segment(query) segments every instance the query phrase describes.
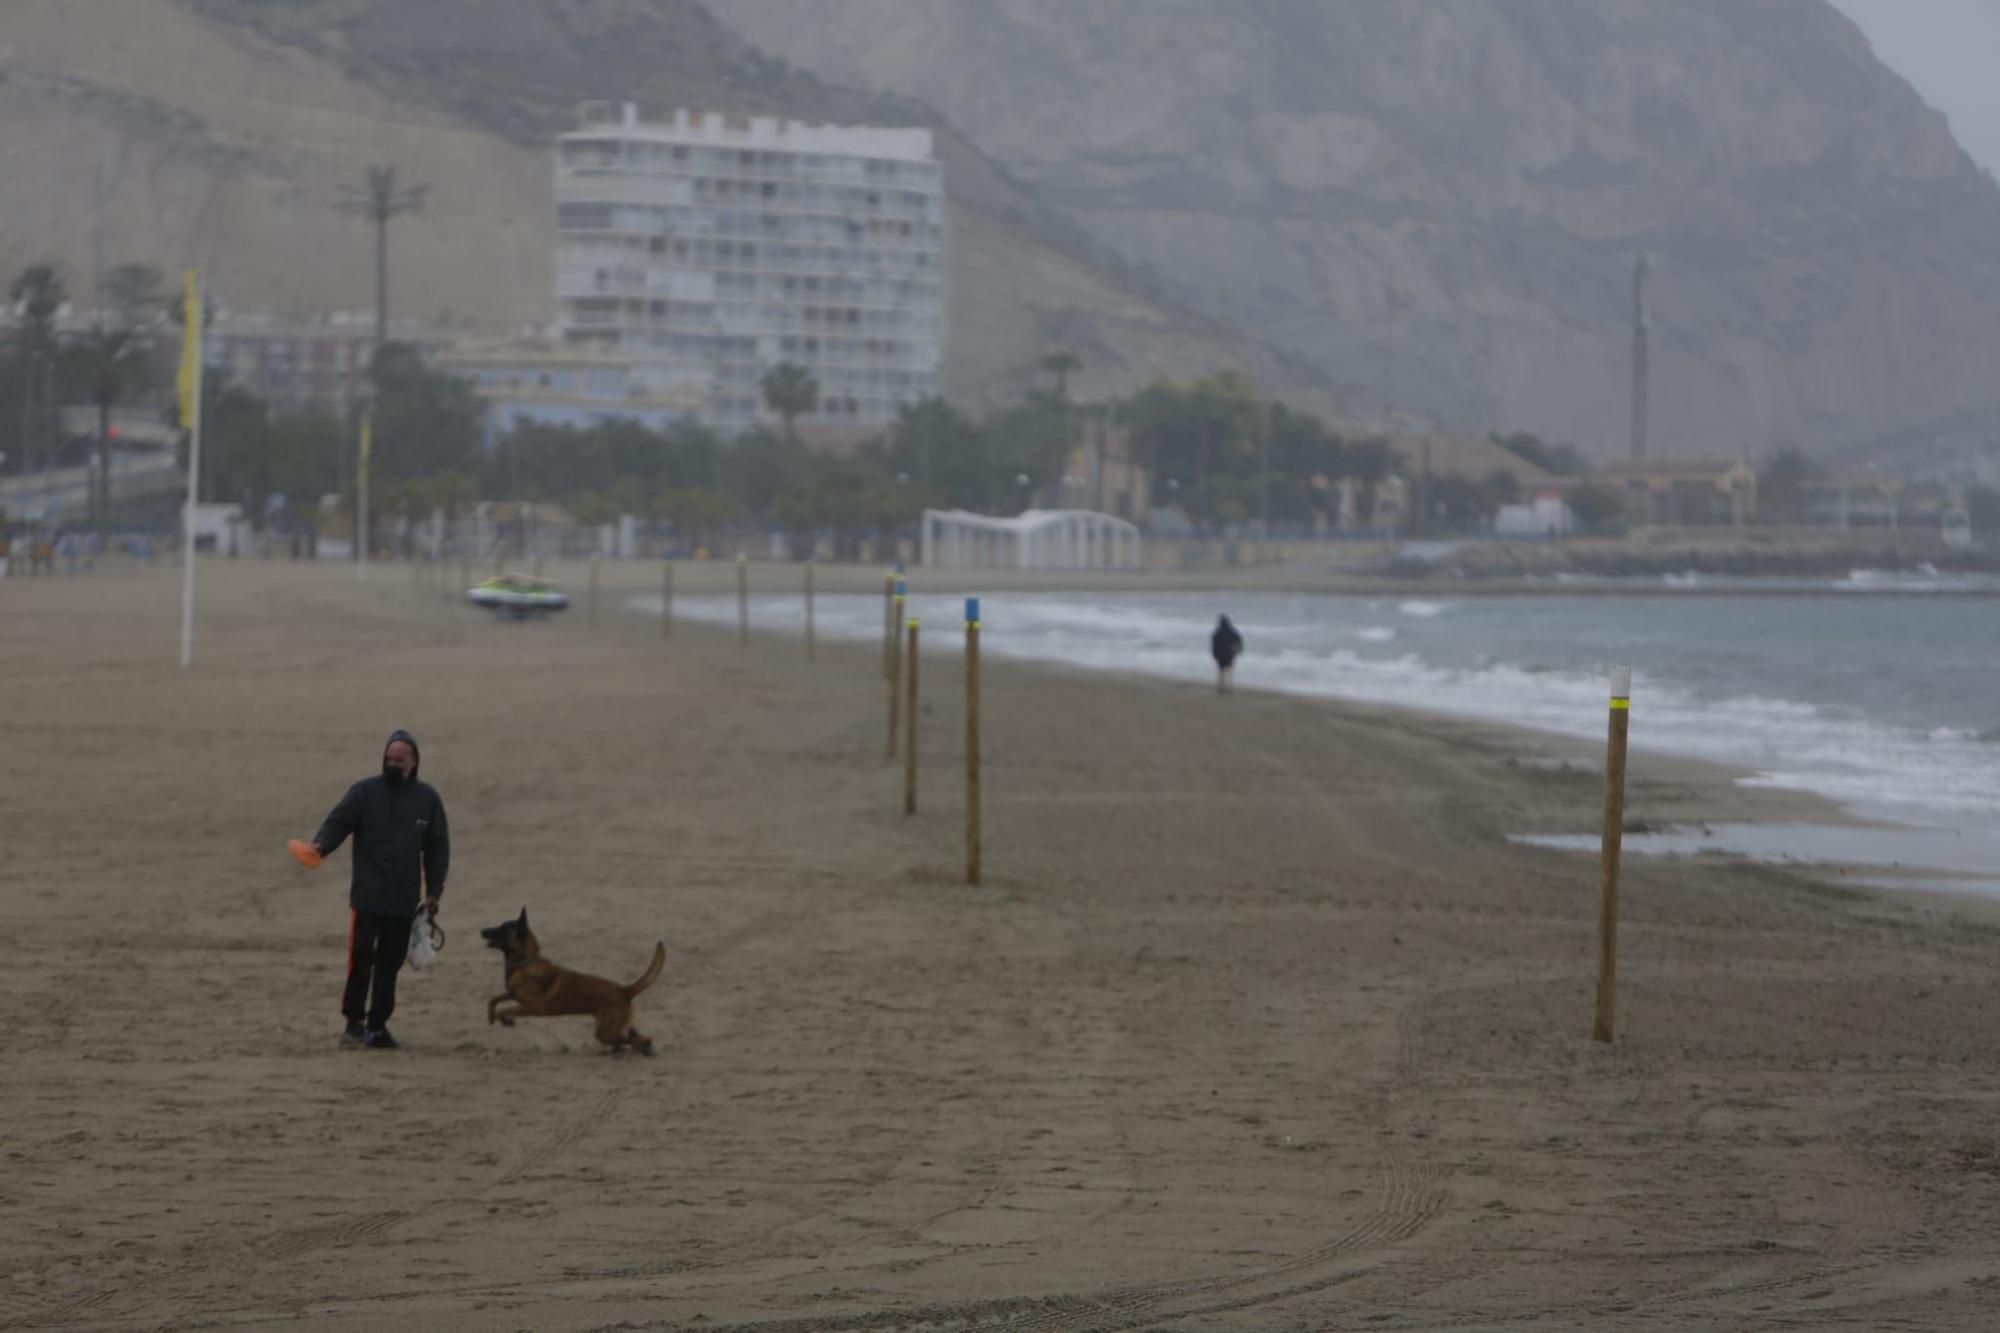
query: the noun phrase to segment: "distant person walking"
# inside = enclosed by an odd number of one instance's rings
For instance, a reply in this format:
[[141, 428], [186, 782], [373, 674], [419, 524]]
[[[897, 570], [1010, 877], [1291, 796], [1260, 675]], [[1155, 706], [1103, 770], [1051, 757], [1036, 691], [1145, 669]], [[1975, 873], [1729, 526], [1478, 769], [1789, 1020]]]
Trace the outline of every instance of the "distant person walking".
[[1211, 636], [1211, 651], [1218, 668], [1218, 694], [1226, 694], [1233, 692], [1233, 663], [1243, 650], [1244, 640], [1227, 616], [1223, 614]]
[[346, 1023], [342, 1045], [393, 1050], [399, 1045], [385, 1026], [395, 1007], [397, 974], [406, 959], [415, 915], [436, 916], [449, 865], [449, 837], [444, 806], [436, 790], [417, 779], [420, 757], [415, 737], [400, 728], [385, 743], [381, 773], [354, 783], [328, 816], [311, 844], [324, 857], [351, 835], [354, 839], [350, 896], [351, 920], [347, 975], [342, 1007]]

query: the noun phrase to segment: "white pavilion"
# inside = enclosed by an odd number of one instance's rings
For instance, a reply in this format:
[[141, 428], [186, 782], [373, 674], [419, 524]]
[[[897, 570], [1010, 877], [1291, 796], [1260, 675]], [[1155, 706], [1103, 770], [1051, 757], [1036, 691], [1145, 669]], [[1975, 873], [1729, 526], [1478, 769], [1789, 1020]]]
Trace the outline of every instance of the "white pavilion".
[[1136, 568], [1143, 566], [1143, 539], [1134, 524], [1100, 512], [1088, 510], [1030, 510], [1010, 518], [991, 517], [962, 510], [927, 510], [923, 511], [919, 559], [923, 566], [950, 568], [1081, 569]]

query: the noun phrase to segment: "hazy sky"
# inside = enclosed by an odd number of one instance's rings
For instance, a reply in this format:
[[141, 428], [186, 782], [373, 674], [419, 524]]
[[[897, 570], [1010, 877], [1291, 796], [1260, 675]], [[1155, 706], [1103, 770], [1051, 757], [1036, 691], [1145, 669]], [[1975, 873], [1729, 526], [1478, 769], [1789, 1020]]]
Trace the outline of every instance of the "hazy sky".
[[1961, 145], [1984, 167], [2000, 176], [2000, 79], [1995, 78], [1995, 56], [2000, 53], [2000, 0], [1832, 0], [1835, 6], [1853, 19], [1869, 38], [1880, 59], [1906, 78], [1931, 105], [1946, 114]]

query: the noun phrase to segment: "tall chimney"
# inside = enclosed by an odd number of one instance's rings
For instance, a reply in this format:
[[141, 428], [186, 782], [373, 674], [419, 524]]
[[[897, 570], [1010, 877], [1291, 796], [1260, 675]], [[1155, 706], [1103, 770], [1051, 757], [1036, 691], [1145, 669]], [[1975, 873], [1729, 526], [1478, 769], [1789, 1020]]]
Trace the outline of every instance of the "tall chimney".
[[1633, 285], [1633, 335], [1630, 438], [1631, 458], [1642, 461], [1646, 456], [1648, 427], [1650, 375], [1648, 342], [1649, 326], [1645, 288], [1650, 266], [1647, 254], [1642, 251], [1635, 262]]

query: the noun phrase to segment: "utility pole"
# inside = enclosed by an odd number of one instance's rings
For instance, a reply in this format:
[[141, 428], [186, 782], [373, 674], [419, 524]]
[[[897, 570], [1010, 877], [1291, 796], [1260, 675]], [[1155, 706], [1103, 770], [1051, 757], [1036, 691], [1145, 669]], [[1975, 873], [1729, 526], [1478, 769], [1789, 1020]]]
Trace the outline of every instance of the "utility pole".
[[1631, 458], [1642, 461], [1647, 455], [1650, 377], [1649, 354], [1649, 318], [1646, 302], [1646, 282], [1650, 270], [1649, 257], [1642, 251], [1635, 262], [1633, 282], [1633, 330], [1630, 439]]
[[376, 233], [376, 353], [387, 340], [387, 262], [388, 224], [393, 217], [421, 211], [429, 185], [398, 187], [396, 167], [391, 166], [372, 166], [367, 169], [366, 187], [342, 186], [337, 207], [340, 212], [365, 218], [374, 225]]
[[[375, 342], [370, 364], [371, 372], [376, 366], [387, 338], [388, 317], [387, 274], [388, 224], [393, 217], [421, 210], [429, 186], [425, 185], [398, 187], [395, 166], [372, 166], [367, 169], [366, 187], [343, 186], [336, 207], [343, 213], [363, 217], [374, 225], [376, 236], [376, 319]], [[365, 571], [365, 514], [357, 514], [356, 556]], [[372, 443], [373, 402], [364, 408], [363, 440]], [[357, 479], [364, 477], [368, 461], [364, 453], [358, 463]]]
[[1415, 530], [1417, 535], [1426, 537], [1430, 535], [1432, 523], [1431, 502], [1431, 442], [1429, 436], [1425, 436], [1421, 442], [1420, 451], [1419, 513]]
[[1385, 355], [1383, 399], [1383, 432], [1392, 435], [1395, 404], [1395, 323], [1397, 311], [1397, 290], [1392, 280], [1386, 288]]

